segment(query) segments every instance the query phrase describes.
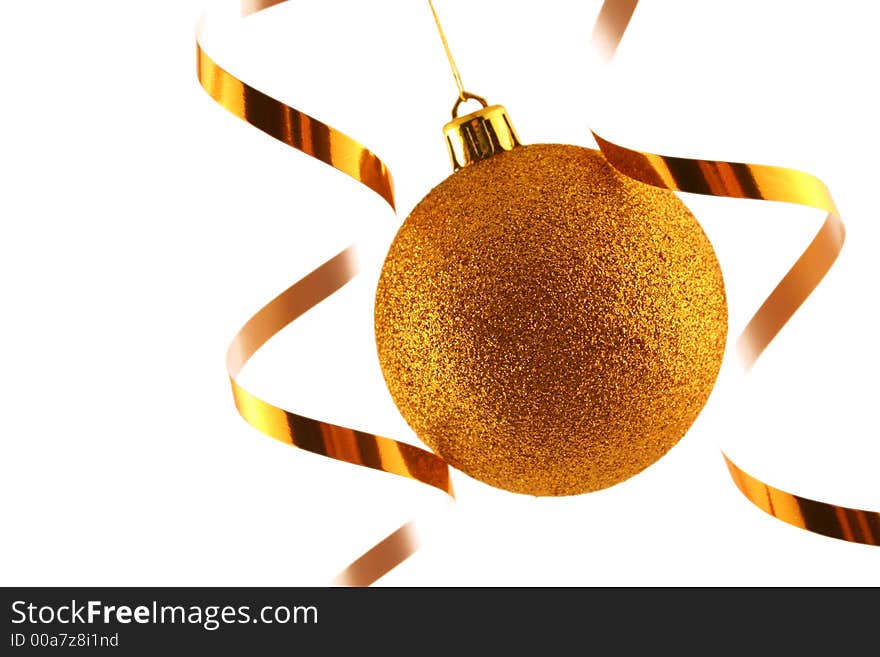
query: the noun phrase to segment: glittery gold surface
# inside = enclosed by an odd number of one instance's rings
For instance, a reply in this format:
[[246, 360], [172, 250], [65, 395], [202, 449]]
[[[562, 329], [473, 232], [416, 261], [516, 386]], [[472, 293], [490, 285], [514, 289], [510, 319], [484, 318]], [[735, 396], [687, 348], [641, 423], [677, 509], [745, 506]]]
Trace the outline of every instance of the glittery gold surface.
[[377, 289], [375, 323], [378, 354], [388, 388], [402, 415], [424, 442], [455, 467], [486, 483], [513, 491], [537, 495], [569, 495], [605, 488], [635, 475], [666, 453], [689, 428], [708, 398], [721, 363], [727, 332], [727, 307], [721, 271], [711, 245], [692, 214], [672, 192], [643, 185], [618, 174], [597, 151], [569, 145], [524, 146], [466, 167], [433, 189], [410, 214], [390, 248]]

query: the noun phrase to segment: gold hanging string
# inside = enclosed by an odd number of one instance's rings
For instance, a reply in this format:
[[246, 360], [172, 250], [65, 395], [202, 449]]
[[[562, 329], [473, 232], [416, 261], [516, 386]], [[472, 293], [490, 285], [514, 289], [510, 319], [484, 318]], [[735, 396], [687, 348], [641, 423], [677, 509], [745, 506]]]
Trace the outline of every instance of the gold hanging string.
[[467, 97], [462, 81], [460, 73], [453, 56], [446, 37], [440, 20], [433, 3], [433, 0], [427, 0], [434, 19], [436, 27], [447, 57], [452, 74], [458, 90], [460, 100], [464, 101]]
[[454, 59], [438, 15], [433, 4], [433, 0], [427, 0], [433, 16], [436, 27], [447, 57], [450, 68], [458, 90], [458, 98], [452, 110], [452, 117], [457, 119], [460, 104], [468, 100], [474, 100], [486, 107], [488, 103], [485, 98], [476, 94], [466, 91], [463, 85], [459, 70]]

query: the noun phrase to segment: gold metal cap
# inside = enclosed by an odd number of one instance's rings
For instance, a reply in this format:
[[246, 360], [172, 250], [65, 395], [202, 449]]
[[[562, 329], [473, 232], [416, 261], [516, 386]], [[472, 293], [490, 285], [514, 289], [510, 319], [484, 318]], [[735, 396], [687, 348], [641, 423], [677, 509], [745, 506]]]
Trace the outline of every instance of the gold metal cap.
[[[453, 166], [456, 171], [473, 162], [485, 159], [504, 151], [509, 151], [520, 144], [514, 128], [504, 107], [500, 105], [489, 106], [484, 98], [466, 92], [457, 101], [452, 111], [453, 120], [445, 125], [443, 129]], [[481, 109], [461, 117], [456, 116], [460, 103], [469, 99], [477, 100], [483, 105]]]

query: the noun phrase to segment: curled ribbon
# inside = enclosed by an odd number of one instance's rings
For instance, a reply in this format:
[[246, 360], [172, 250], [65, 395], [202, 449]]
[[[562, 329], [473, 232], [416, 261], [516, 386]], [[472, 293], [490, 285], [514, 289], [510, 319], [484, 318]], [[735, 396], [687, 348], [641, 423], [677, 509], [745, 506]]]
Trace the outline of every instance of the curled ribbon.
[[[667, 189], [713, 196], [787, 202], [813, 207], [827, 212], [826, 219], [809, 245], [753, 316], [736, 342], [741, 363], [749, 370], [771, 342], [832, 267], [843, 246], [845, 235], [844, 226], [829, 191], [822, 181], [807, 173], [792, 169], [765, 165], [681, 158], [631, 150], [607, 141], [593, 133], [604, 156], [620, 172], [640, 182]], [[850, 508], [805, 498], [775, 488], [747, 474], [724, 455], [726, 463], [734, 482], [747, 499], [774, 517], [800, 528], [842, 540], [880, 546], [880, 512]], [[593, 36], [594, 43], [605, 60], [610, 60], [621, 40], [637, 4], [637, 0], [606, 0], [598, 16]]]
[[[673, 190], [719, 196], [792, 202], [822, 209], [829, 215], [809, 246], [749, 322], [738, 342], [738, 352], [749, 369], [829, 270], [843, 246], [844, 227], [825, 184], [813, 176], [796, 170], [770, 166], [672, 157], [630, 150], [593, 135], [606, 158], [619, 172], [641, 182]], [[276, 440], [334, 459], [414, 479], [453, 496], [448, 465], [437, 455], [409, 444], [312, 419], [275, 406], [247, 392], [235, 380], [253, 354], [275, 334], [350, 281], [358, 272], [355, 246], [350, 246], [285, 290], [256, 313], [234, 337], [227, 354], [227, 366], [236, 407], [246, 422]], [[197, 38], [198, 77], [205, 91], [222, 107], [276, 139], [339, 170], [372, 190], [394, 208], [393, 182], [387, 167], [372, 151], [336, 129], [253, 88], [216, 64], [205, 52]], [[880, 513], [843, 507], [801, 497], [770, 486], [745, 473], [725, 456], [732, 478], [744, 495], [757, 506], [779, 519], [810, 531], [849, 541], [880, 545]], [[408, 558], [418, 547], [416, 527], [411, 521], [396, 530], [346, 568], [334, 581], [339, 584], [361, 586], [370, 584]], [[614, 54], [638, 0], [606, 0], [597, 20], [592, 39], [608, 60]], [[288, 0], [243, 0], [241, 16], [251, 15]]]
[[[284, 291], [258, 311], [238, 332], [229, 347], [226, 361], [235, 404], [242, 417], [255, 428], [275, 439], [311, 452], [346, 462], [413, 479], [453, 495], [448, 465], [435, 454], [409, 444], [302, 416], [275, 406], [253, 395], [238, 384], [236, 378], [247, 362], [263, 344], [297, 318], [341, 288], [358, 274], [356, 247], [351, 245]], [[222, 107], [276, 139], [341, 171], [372, 190], [394, 208], [392, 177], [383, 161], [368, 149], [342, 132], [251, 87], [221, 67], [206, 54], [197, 39], [198, 78], [206, 92]], [[340, 585], [368, 586], [410, 556], [418, 547], [416, 525], [411, 521], [397, 529], [340, 573], [334, 581]], [[285, 1], [242, 2], [242, 15], [247, 16]]]

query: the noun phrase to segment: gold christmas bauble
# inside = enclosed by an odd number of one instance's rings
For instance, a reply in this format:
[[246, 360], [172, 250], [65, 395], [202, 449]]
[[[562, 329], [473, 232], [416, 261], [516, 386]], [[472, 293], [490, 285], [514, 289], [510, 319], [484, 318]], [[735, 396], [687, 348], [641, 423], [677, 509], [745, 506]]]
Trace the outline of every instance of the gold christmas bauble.
[[616, 172], [598, 151], [570, 145], [519, 146], [469, 164], [434, 188], [414, 209], [396, 235], [383, 266], [375, 301], [375, 334], [379, 360], [389, 390], [401, 414], [423, 442], [459, 470], [496, 487], [534, 495], [569, 495], [602, 489], [629, 478], [659, 459], [683, 436], [707, 401], [720, 367], [727, 335], [727, 306], [721, 270], [712, 247], [694, 216], [674, 193], [638, 183]]

